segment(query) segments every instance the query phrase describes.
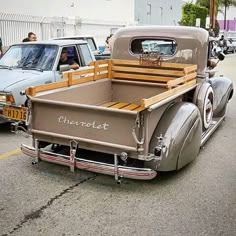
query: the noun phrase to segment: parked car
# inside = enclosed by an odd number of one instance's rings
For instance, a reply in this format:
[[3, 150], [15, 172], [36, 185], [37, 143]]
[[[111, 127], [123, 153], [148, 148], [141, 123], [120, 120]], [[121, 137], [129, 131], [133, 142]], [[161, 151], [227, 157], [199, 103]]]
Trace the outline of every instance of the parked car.
[[176, 49], [176, 43], [171, 40], [150, 40], [146, 39], [148, 40], [142, 41], [142, 50], [143, 52], [152, 53], [157, 53], [157, 52], [161, 55], [170, 56], [174, 54]]
[[17, 120], [21, 120], [24, 115], [25, 117], [25, 112], [19, 112], [19, 107], [23, 107], [27, 105], [26, 103], [27, 97], [20, 92], [24, 91], [27, 87], [50, 83], [62, 80], [64, 71], [70, 68], [67, 66], [58, 67], [62, 50], [66, 48], [68, 52], [68, 57], [72, 58], [80, 65], [80, 69], [87, 67], [90, 62], [96, 60], [86, 41], [78, 40], [62, 40], [58, 41], [54, 40], [49, 40], [47, 41], [38, 41], [27, 43], [21, 43], [12, 45], [3, 56], [0, 60], [0, 123]]
[[227, 54], [228, 53], [235, 53], [236, 50], [235, 43], [233, 43], [233, 40], [228, 38], [225, 38], [224, 35], [220, 35], [222, 36], [217, 39], [218, 41], [218, 45], [221, 49], [223, 53]]
[[229, 39], [233, 39], [234, 42], [236, 39], [236, 31], [229, 31], [227, 34], [227, 38]]
[[231, 39], [226, 39], [227, 45], [226, 53], [231, 52], [231, 53], [235, 53], [236, 51], [236, 41], [234, 41]]
[[234, 51], [235, 53], [236, 49], [236, 31], [228, 31], [227, 36], [227, 40], [229, 41], [233, 48], [232, 51]]

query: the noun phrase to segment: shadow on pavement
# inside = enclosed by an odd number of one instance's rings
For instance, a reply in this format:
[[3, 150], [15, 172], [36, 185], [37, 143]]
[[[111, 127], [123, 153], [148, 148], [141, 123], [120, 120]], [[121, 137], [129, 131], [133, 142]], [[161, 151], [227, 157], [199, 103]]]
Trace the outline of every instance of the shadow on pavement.
[[11, 133], [11, 123], [4, 123], [0, 124], [0, 132], [3, 133]]

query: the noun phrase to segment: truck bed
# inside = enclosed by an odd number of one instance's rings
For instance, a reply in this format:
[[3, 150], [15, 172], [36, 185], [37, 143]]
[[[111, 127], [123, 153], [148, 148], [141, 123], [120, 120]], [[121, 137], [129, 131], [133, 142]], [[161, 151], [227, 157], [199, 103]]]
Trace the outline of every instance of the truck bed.
[[[67, 86], [73, 88], [73, 85], [81, 84], [108, 78], [114, 83], [124, 84], [121, 86], [116, 86], [119, 91], [117, 92], [115, 87], [112, 87], [114, 94], [112, 100], [106, 102], [120, 102], [114, 99], [120, 99], [119, 94], [124, 94], [121, 96], [130, 96], [131, 91], [129, 85], [130, 83], [143, 85], [155, 86], [159, 88], [155, 90], [155, 93], [148, 94], [138, 91], [135, 95], [136, 97], [139, 92], [144, 96], [138, 96], [140, 100], [135, 99], [141, 107], [146, 108], [150, 105], [166, 98], [196, 84], [196, 75], [197, 66], [189, 64], [168, 63], [162, 62], [160, 65], [143, 63], [141, 61], [123, 60], [118, 60], [115, 59], [111, 60], [104, 60], [92, 62], [90, 68], [74, 72], [67, 72], [63, 74], [65, 80], [58, 82], [28, 88], [25, 93], [32, 97], [41, 93], [46, 90], [46, 94], [53, 92], [57, 92], [57, 89], [62, 88], [68, 90]], [[109, 103], [103, 105], [109, 107], [114, 106], [115, 104]], [[71, 90], [70, 95], [72, 99], [70, 102], [77, 102], [73, 96], [71, 96]], [[105, 93], [110, 93], [111, 91], [106, 90]], [[78, 101], [83, 103], [85, 101]], [[64, 97], [65, 101], [66, 97]]]
[[140, 118], [144, 116], [145, 129], [149, 131], [145, 136], [145, 143], [149, 141], [159, 119], [167, 106], [165, 104], [153, 113], [155, 120], [148, 114], [147, 109], [153, 105], [177, 95], [181, 96], [186, 91], [196, 86], [196, 65], [189, 65], [164, 63], [160, 66], [152, 66], [135, 61], [109, 60], [93, 62], [90, 68], [77, 72], [67, 72], [68, 80], [33, 88], [29, 88], [27, 92], [31, 99], [32, 106], [31, 111], [31, 131], [35, 138], [47, 142], [68, 145], [71, 140], [78, 142], [81, 148], [98, 151], [105, 151], [112, 154], [118, 150], [123, 150], [131, 152], [141, 152], [146, 149], [145, 144], [140, 146], [139, 142], [143, 137]]

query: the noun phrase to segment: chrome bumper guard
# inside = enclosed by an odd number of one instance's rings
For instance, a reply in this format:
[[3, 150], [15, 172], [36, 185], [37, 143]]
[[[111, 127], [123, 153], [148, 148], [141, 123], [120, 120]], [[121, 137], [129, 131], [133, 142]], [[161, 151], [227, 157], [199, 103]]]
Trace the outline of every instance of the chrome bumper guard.
[[147, 168], [140, 168], [124, 166], [109, 164], [100, 162], [92, 161], [75, 157], [74, 160], [71, 160], [70, 156], [58, 154], [40, 149], [37, 155], [37, 151], [35, 148], [22, 144], [21, 147], [22, 152], [27, 155], [35, 158], [38, 160], [42, 160], [50, 162], [67, 166], [71, 169], [75, 167], [79, 169], [85, 170], [98, 173], [114, 176], [118, 176], [121, 178], [125, 178], [143, 180], [150, 180], [156, 177], [157, 172], [151, 169]]

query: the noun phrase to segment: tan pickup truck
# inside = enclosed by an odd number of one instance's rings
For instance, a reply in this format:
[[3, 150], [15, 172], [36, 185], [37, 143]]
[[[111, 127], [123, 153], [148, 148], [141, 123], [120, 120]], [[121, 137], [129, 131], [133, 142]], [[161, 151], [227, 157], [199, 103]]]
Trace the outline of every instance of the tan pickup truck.
[[[196, 158], [200, 148], [223, 120], [227, 104], [233, 93], [233, 86], [231, 81], [223, 76], [217, 77], [207, 69], [207, 63], [211, 50], [211, 44], [207, 31], [198, 28], [184, 27], [131, 27], [122, 29], [116, 32], [113, 39], [112, 59], [92, 62], [89, 68], [80, 71], [67, 73], [68, 80], [41, 86], [31, 87], [26, 92], [29, 98], [29, 103], [27, 121], [29, 125], [28, 132], [33, 136], [33, 148], [22, 144], [22, 152], [35, 158], [34, 163], [43, 160], [69, 166], [72, 172], [76, 168], [115, 176], [116, 181], [120, 181], [121, 177], [148, 180], [154, 178], [159, 171], [169, 171], [178, 170]], [[223, 59], [221, 53], [219, 58]]]

